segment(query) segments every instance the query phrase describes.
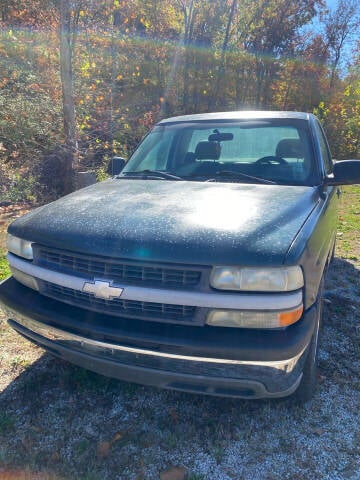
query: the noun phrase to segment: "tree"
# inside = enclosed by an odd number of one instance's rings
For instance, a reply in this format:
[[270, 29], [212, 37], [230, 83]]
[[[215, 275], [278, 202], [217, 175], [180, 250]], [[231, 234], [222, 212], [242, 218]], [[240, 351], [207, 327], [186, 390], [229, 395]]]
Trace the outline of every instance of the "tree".
[[[341, 87], [334, 91], [332, 96], [327, 103], [322, 102], [319, 106], [317, 113], [322, 119], [328, 133], [332, 147], [332, 153], [336, 159], [356, 158], [360, 158], [360, 125], [359, 121], [360, 115], [360, 54], [354, 61], [347, 76], [341, 81]], [[360, 47], [360, 39], [357, 46]]]
[[360, 25], [360, 19], [359, 0], [340, 0], [334, 12], [328, 11], [323, 20], [325, 29], [325, 33], [324, 34], [326, 46], [330, 53], [331, 68], [330, 87], [331, 89], [334, 85], [337, 70], [341, 61], [341, 58], [348, 40], [359, 31]]
[[302, 42], [298, 42], [293, 58], [285, 59], [282, 63], [278, 78], [274, 84], [273, 91], [276, 106], [284, 110], [292, 110], [311, 111], [318, 106], [321, 101], [328, 96], [328, 52], [323, 39], [320, 35], [305, 34]]
[[73, 189], [73, 170], [74, 158], [77, 147], [76, 122], [75, 119], [75, 107], [73, 89], [72, 51], [71, 40], [72, 31], [71, 24], [71, 11], [70, 0], [60, 0], [60, 71], [62, 90], [63, 114], [64, 136], [64, 143], [62, 156], [62, 160], [64, 176], [64, 193], [70, 193]]
[[216, 107], [219, 103], [219, 92], [221, 79], [225, 75], [226, 71], [225, 65], [226, 55], [227, 50], [230, 38], [230, 32], [232, 24], [233, 23], [237, 6], [237, 0], [232, 0], [228, 18], [224, 39], [221, 51], [220, 63], [217, 74], [215, 90], [214, 89], [212, 101], [210, 105], [214, 105]]
[[[31, 0], [0, 0], [1, 31], [0, 36], [0, 163], [21, 176], [33, 177], [55, 195], [71, 191], [74, 167], [96, 168], [104, 165], [104, 158], [113, 154], [128, 156], [139, 140], [159, 117], [220, 109], [266, 107], [311, 111], [317, 107], [324, 118], [338, 156], [358, 155], [358, 69], [339, 75], [345, 52], [350, 56], [349, 43], [356, 37], [359, 13], [354, 7], [359, 0], [340, 0], [336, 12], [326, 12], [322, 18], [322, 30], [315, 35], [309, 28], [304, 29], [324, 5], [324, 0], [177, 0]], [[60, 179], [54, 186], [50, 179]]]
[[248, 0], [242, 2], [242, 6], [239, 10], [239, 47], [251, 56], [253, 60], [253, 70], [255, 74], [252, 82], [255, 87], [253, 103], [256, 107], [269, 105], [271, 96], [271, 84], [276, 77], [279, 67], [279, 61], [285, 56], [293, 56], [299, 30], [311, 20], [316, 13], [316, 5], [322, 5], [322, 0], [260, 0], [256, 2]]

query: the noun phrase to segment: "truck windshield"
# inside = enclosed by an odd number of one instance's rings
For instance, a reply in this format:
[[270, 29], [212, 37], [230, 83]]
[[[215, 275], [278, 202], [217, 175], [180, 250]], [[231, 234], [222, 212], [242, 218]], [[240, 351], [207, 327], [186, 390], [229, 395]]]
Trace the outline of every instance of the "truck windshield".
[[[302, 185], [310, 184], [314, 169], [313, 155], [306, 122], [274, 119], [256, 121], [228, 122], [196, 122], [158, 125], [153, 129], [136, 150], [123, 170], [121, 176], [130, 176], [131, 173], [156, 171], [168, 173], [186, 180], [211, 181], [227, 181], [243, 183], [272, 183]], [[141, 178], [134, 175], [130, 178]]]

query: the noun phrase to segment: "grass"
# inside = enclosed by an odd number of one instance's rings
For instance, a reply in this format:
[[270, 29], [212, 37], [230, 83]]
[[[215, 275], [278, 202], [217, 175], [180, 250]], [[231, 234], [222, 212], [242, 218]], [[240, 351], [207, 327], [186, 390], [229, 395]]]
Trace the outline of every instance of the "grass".
[[353, 186], [348, 186], [343, 188], [342, 200], [340, 204], [339, 213], [339, 219], [337, 241], [337, 255], [343, 258], [356, 261], [360, 261], [360, 240], [357, 234], [360, 230], [360, 187], [358, 184]]
[[86, 439], [82, 439], [76, 444], [74, 448], [76, 453], [79, 455], [81, 455], [87, 452], [89, 449], [91, 445], [91, 443], [90, 441]]
[[29, 360], [19, 355], [16, 355], [11, 361], [10, 363], [11, 367], [15, 368], [26, 369], [31, 363]]
[[29, 211], [29, 206], [23, 205], [12, 205], [4, 209], [0, 207], [0, 281], [4, 279], [10, 275], [10, 271], [6, 257], [6, 234], [8, 225], [14, 220], [18, 217], [21, 216]]
[[5, 252], [1, 251], [0, 252], [0, 281], [7, 277], [9, 274], [10, 276], [10, 271], [8, 263], [5, 256]]

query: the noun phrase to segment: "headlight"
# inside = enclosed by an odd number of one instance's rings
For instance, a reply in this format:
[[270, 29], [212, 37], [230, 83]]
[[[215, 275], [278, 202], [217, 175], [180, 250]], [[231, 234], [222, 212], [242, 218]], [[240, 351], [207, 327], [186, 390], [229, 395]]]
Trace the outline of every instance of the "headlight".
[[210, 285], [217, 289], [226, 290], [268, 292], [283, 292], [296, 290], [304, 286], [303, 272], [299, 266], [265, 268], [251, 267], [235, 267], [215, 266], [212, 270], [210, 278]]
[[26, 240], [17, 237], [10, 234], [8, 234], [7, 239], [7, 248], [9, 252], [26, 259], [31, 260], [33, 259], [32, 243]]

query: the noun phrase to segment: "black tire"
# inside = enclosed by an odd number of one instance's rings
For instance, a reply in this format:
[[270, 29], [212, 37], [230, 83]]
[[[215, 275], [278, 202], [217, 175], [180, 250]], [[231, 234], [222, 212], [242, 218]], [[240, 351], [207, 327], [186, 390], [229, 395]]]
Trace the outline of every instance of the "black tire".
[[335, 256], [336, 242], [335, 240], [334, 243], [331, 254], [329, 262], [329, 264], [332, 264], [334, 260]]
[[317, 301], [317, 306], [316, 321], [311, 341], [308, 348], [308, 352], [303, 371], [303, 375], [300, 383], [297, 389], [293, 395], [295, 401], [302, 404], [308, 402], [314, 395], [316, 391], [318, 379], [318, 362], [319, 340], [319, 335], [322, 321], [323, 305], [324, 277], [321, 279]]

